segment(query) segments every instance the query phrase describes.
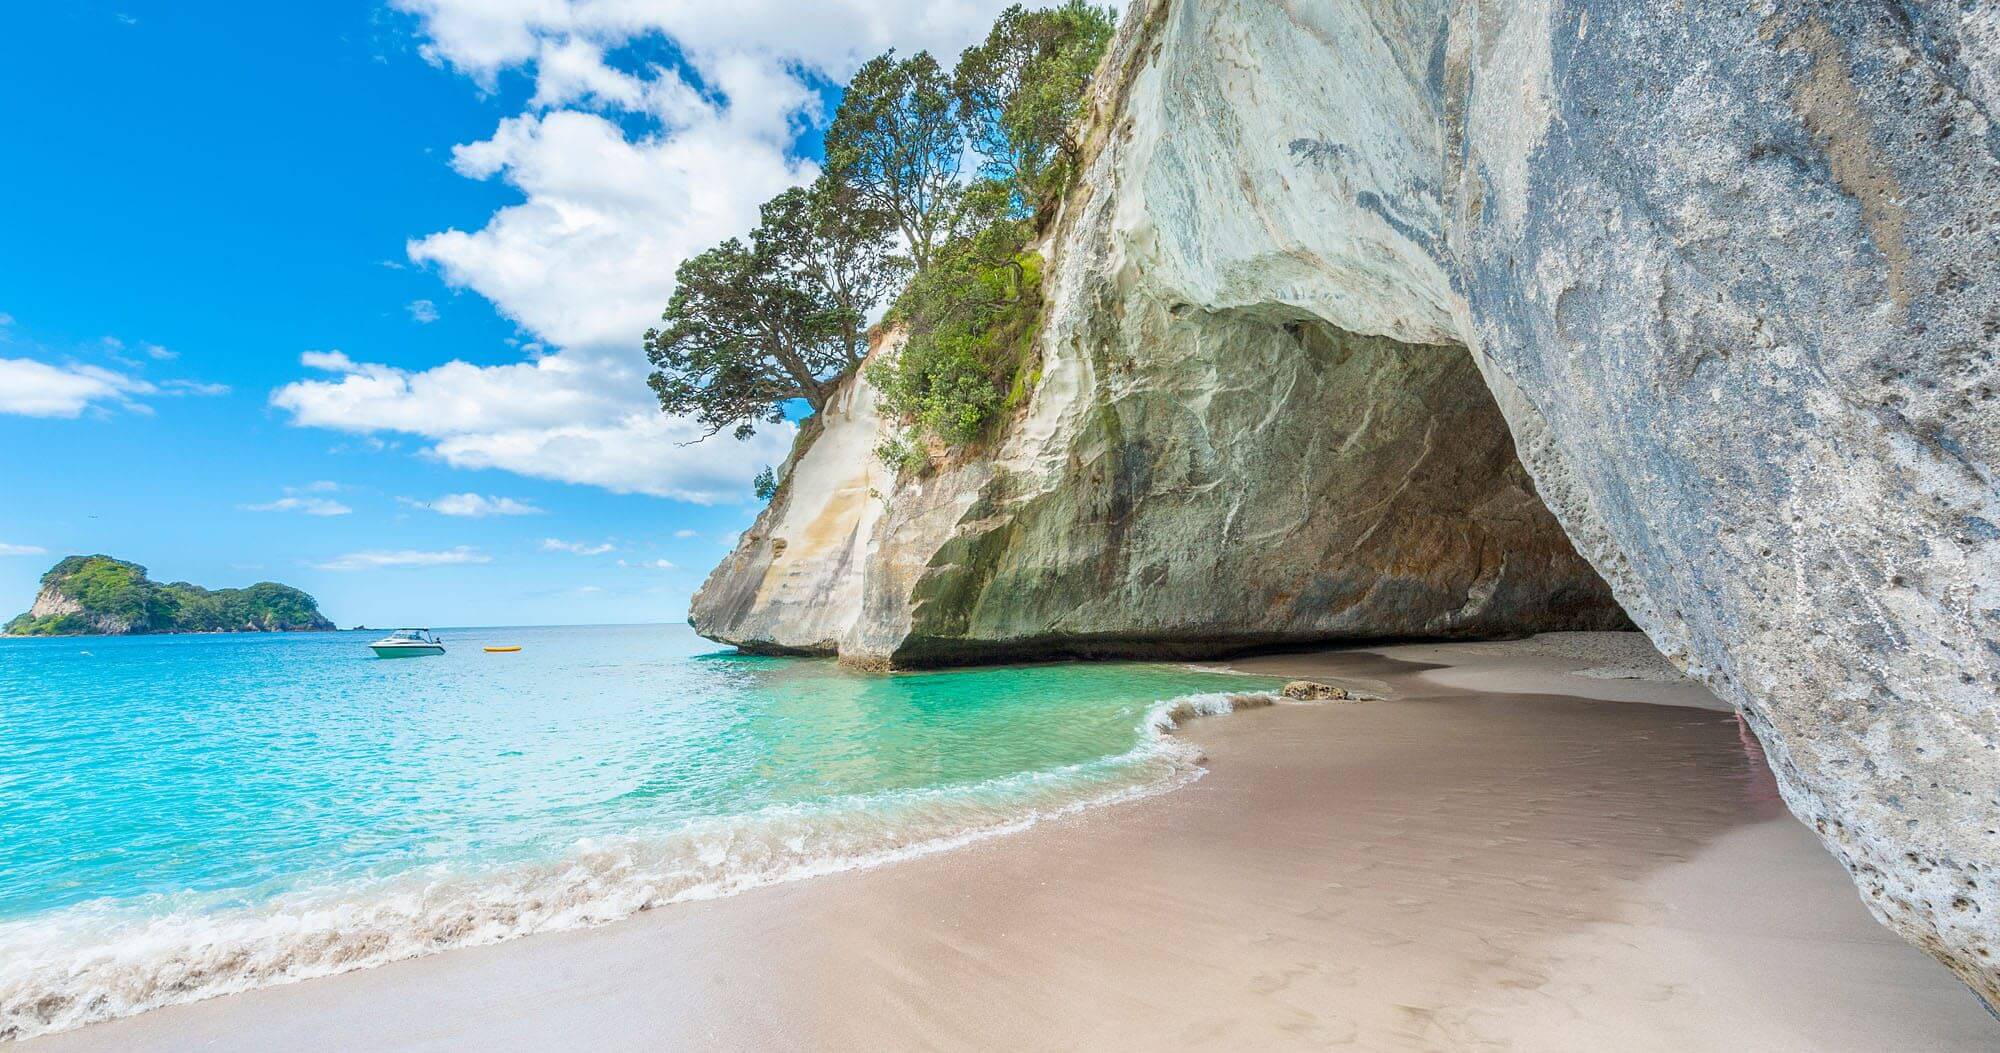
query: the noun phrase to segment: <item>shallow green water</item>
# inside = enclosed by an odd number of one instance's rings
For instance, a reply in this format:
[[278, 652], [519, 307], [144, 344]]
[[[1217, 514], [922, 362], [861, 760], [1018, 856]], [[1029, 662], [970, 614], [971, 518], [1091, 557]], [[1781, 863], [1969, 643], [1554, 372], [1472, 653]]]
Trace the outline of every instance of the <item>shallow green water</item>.
[[[1227, 708], [1222, 692], [1266, 689], [1266, 682], [1160, 665], [1075, 664], [891, 675], [853, 674], [828, 662], [722, 654], [678, 626], [445, 631], [446, 656], [383, 662], [364, 646], [379, 633], [0, 640], [0, 1034], [28, 1034], [187, 998], [353, 968], [448, 947], [609, 920], [638, 909], [935, 850], [1098, 802], [1167, 788], [1196, 774], [1187, 752], [1159, 734], [1164, 700], [1195, 696], [1202, 707]], [[519, 655], [483, 654], [484, 644], [522, 644]]]

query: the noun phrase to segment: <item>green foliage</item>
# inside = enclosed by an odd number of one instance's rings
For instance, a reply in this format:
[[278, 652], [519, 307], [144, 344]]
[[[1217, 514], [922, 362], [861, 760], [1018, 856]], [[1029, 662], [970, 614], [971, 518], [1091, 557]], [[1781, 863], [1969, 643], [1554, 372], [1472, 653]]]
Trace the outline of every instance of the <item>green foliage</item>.
[[989, 178], [1006, 184], [1015, 192], [1014, 206], [1024, 214], [1033, 214], [1062, 197], [1080, 159], [1081, 145], [1072, 137], [1091, 75], [1114, 33], [1116, 14], [1077, 0], [1070, 0], [1057, 8], [1029, 11], [1016, 4], [1003, 11], [983, 42], [963, 52], [953, 77], [953, 91], [959, 115], [973, 144], [985, 159], [982, 171]]
[[119, 630], [135, 633], [259, 630], [280, 631], [331, 629], [333, 625], [320, 614], [312, 597], [296, 589], [267, 581], [242, 589], [209, 590], [184, 582], [161, 584], [147, 579], [145, 567], [101, 555], [66, 557], [42, 577], [41, 583], [82, 607], [82, 611], [36, 618], [24, 613], [5, 625], [7, 635], [68, 635]]
[[[909, 333], [898, 359], [870, 368], [886, 410], [911, 429], [876, 452], [899, 469], [924, 464], [931, 445], [981, 442], [1005, 412], [1025, 401], [1039, 376], [1033, 350], [1042, 307], [1040, 259], [1031, 248], [1042, 222], [1068, 188], [1082, 157], [1075, 131], [1090, 77], [1113, 33], [1115, 14], [1078, 0], [1047, 10], [1006, 9], [982, 43], [966, 50], [949, 75], [927, 51], [901, 58], [892, 50], [865, 63], [851, 80], [825, 137], [826, 171], [814, 187], [787, 191], [765, 205], [759, 226], [746, 240], [732, 239], [683, 263], [661, 327], [645, 334], [652, 386], [663, 410], [745, 438], [761, 423], [783, 421], [787, 402], [803, 398], [817, 415], [840, 380], [859, 366], [866, 349], [865, 318], [907, 276], [891, 316]], [[756, 481], [759, 498], [770, 499], [777, 474], [768, 468]], [[979, 178], [967, 180], [968, 151], [976, 153]], [[891, 248], [898, 233], [910, 256], [904, 261]]]
[[773, 467], [767, 465], [756, 476], [753, 483], [755, 495], [758, 500], [768, 502], [774, 497], [778, 489], [778, 483]]
[[[1041, 306], [1041, 257], [1025, 250], [1029, 230], [1026, 221], [990, 215], [975, 235], [958, 239], [946, 247], [932, 267], [917, 273], [896, 305], [896, 314], [908, 330], [907, 342], [895, 360], [871, 367], [870, 376], [889, 412], [915, 427], [917, 444], [930, 440], [959, 445], [981, 439], [1006, 405], [1031, 357]], [[1004, 209], [1005, 186], [988, 183], [973, 191]]]
[[907, 59], [898, 60], [892, 50], [865, 63], [850, 81], [824, 139], [828, 173], [854, 190], [862, 204], [892, 217], [907, 242], [911, 256], [919, 270], [930, 266], [934, 252], [956, 234], [962, 188], [960, 177], [966, 146], [965, 131], [956, 116], [951, 81], [931, 54], [921, 51]]
[[1077, 0], [1053, 9], [1029, 12], [1017, 5], [1004, 11], [984, 42], [963, 53], [952, 79], [953, 106], [970, 142], [983, 157], [983, 178], [961, 192], [949, 237], [935, 246], [896, 303], [894, 314], [908, 332], [898, 359], [871, 368], [870, 380], [882, 393], [884, 407], [913, 430], [877, 451], [884, 461], [905, 469], [917, 464], [929, 442], [957, 445], [982, 441], [1005, 412], [1025, 401], [1039, 375], [1034, 353], [1042, 306], [1040, 257], [1030, 250], [1039, 217], [1066, 191], [1081, 154], [1072, 136], [1088, 81], [1112, 34], [1115, 15]]
[[676, 288], [663, 315], [664, 326], [645, 333], [646, 354], [656, 370], [647, 378], [664, 412], [694, 418], [713, 434], [728, 427], [739, 440], [753, 435], [757, 422], [782, 422], [786, 403], [803, 398], [817, 413], [839, 377], [856, 368], [866, 350], [865, 318], [900, 280], [905, 265], [892, 251], [888, 218], [860, 203], [851, 188], [824, 178], [810, 187], [790, 189], [763, 205], [762, 220], [747, 243], [734, 238], [686, 260], [676, 271]]

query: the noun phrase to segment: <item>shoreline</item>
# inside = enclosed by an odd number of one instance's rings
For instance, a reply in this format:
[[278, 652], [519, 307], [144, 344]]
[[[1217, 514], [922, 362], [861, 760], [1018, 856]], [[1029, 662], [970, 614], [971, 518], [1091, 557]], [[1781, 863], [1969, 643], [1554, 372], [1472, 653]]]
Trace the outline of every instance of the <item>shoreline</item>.
[[[1632, 660], [1627, 634], [1563, 634], [1501, 644], [1398, 645], [1369, 651], [1257, 656], [1225, 664], [1248, 673], [1328, 679], [1388, 695], [1392, 702], [1265, 707], [1190, 725], [1176, 736], [1207, 755], [1208, 776], [1170, 793], [1103, 807], [941, 853], [649, 911], [602, 927], [523, 938], [148, 1012], [24, 1042], [24, 1050], [444, 1047], [911, 1045], [1321, 1045], [1350, 1040], [1364, 1048], [1565, 1048], [1721, 1046], [1974, 1048], [1992, 1043], [1994, 1024], [1949, 973], [1872, 921], [1838, 866], [1786, 812], [1732, 715], [1702, 689]], [[1508, 690], [1469, 691], [1466, 677]]]

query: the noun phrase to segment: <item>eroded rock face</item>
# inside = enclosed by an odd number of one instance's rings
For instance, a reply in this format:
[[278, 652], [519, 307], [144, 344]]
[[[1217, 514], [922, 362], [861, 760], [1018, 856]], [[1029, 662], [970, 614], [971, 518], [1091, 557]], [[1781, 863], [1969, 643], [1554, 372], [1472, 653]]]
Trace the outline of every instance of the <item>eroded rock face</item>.
[[[710, 574], [695, 601], [691, 621], [700, 633], [763, 654], [833, 654], [859, 611], [864, 568], [873, 550], [873, 533], [894, 480], [873, 451], [884, 433], [876, 412], [874, 388], [859, 381], [842, 386], [802, 437], [777, 494], [728, 556]], [[895, 351], [878, 337], [871, 347], [870, 359]]]
[[1474, 634], [1601, 624], [1612, 611], [1527, 492], [1470, 376], [1481, 374], [1545, 505], [1659, 648], [1738, 706], [1764, 743], [1788, 802], [1848, 867], [1877, 915], [1950, 966], [1992, 1005], [2000, 987], [2000, 491], [1995, 488], [2000, 376], [2000, 15], [1992, 5], [1351, 0], [1141, 0], [1128, 14], [1096, 87], [1094, 155], [1052, 241], [1042, 377], [1027, 411], [990, 454], [897, 484], [872, 532], [838, 650], [853, 657], [931, 660], [1041, 649], [1125, 652], [1165, 640], [1272, 642], [1397, 633]]

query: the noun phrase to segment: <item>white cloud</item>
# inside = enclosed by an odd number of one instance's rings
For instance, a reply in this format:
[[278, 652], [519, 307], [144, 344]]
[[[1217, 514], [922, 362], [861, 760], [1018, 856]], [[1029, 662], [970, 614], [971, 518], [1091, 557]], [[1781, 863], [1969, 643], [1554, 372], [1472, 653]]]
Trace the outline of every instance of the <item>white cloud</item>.
[[268, 503], [239, 506], [242, 510], [256, 512], [297, 512], [318, 517], [332, 517], [350, 514], [353, 510], [346, 505], [330, 499], [313, 497], [289, 496]]
[[[635, 349], [642, 332], [656, 322], [672, 288], [672, 274], [683, 259], [755, 224], [757, 205], [789, 185], [809, 180], [817, 170], [809, 163], [788, 156], [789, 126], [783, 116], [759, 128], [745, 128], [689, 90], [675, 117], [689, 122], [678, 134], [634, 141], [605, 116], [570, 109], [506, 118], [490, 138], [453, 149], [454, 169], [475, 179], [501, 178], [522, 193], [525, 201], [502, 209], [479, 231], [446, 230], [409, 243], [411, 260], [436, 265], [449, 285], [476, 290], [522, 327], [562, 348]], [[745, 91], [775, 92], [800, 107], [812, 102], [801, 86], [788, 79], [743, 85]]]
[[239, 505], [242, 510], [256, 512], [297, 512], [313, 516], [330, 517], [350, 514], [353, 510], [343, 503], [330, 499], [311, 495], [337, 492], [342, 488], [332, 480], [317, 480], [302, 486], [284, 486], [285, 497], [268, 503]]
[[[457, 360], [415, 373], [389, 366], [354, 362], [342, 352], [308, 352], [300, 357], [304, 366], [338, 375], [338, 379], [297, 381], [273, 392], [272, 404], [294, 413], [293, 423], [359, 433], [381, 430], [403, 431], [431, 437], [526, 428], [552, 427], [576, 420], [600, 419], [625, 407], [621, 393], [603, 389], [603, 378], [572, 357], [557, 355], [530, 362], [484, 368]], [[644, 385], [635, 374], [633, 384]]]
[[[433, 267], [450, 286], [478, 292], [525, 331], [527, 361], [491, 367], [455, 361], [424, 370], [355, 362], [339, 352], [309, 352], [302, 363], [333, 377], [303, 379], [275, 390], [271, 400], [298, 424], [356, 433], [407, 432], [429, 440], [425, 453], [455, 468], [496, 468], [521, 475], [705, 503], [744, 500], [755, 471], [786, 456], [793, 429], [777, 425], [744, 444], [723, 436], [689, 447], [701, 429], [660, 415], [647, 390], [638, 341], [668, 301], [676, 267], [688, 256], [753, 225], [760, 202], [817, 172], [797, 151], [798, 135], [825, 120], [818, 88], [825, 80], [842, 81], [863, 59], [888, 47], [932, 49], [946, 64], [984, 31], [1006, 0], [730, 0], [392, 0], [393, 6], [416, 16], [424, 56], [490, 90], [506, 70], [531, 76], [535, 91], [522, 112], [503, 118], [486, 138], [454, 146], [450, 164], [465, 178], [501, 181], [520, 196], [476, 226], [414, 237], [405, 248], [410, 262]], [[685, 64], [647, 66], [622, 57], [634, 54], [677, 54]]]
[[644, 403], [643, 373], [630, 364], [570, 351], [512, 365], [480, 368], [457, 360], [422, 372], [354, 361], [341, 352], [306, 352], [303, 365], [338, 375], [333, 379], [296, 381], [272, 393], [273, 404], [292, 413], [294, 423], [358, 433], [387, 430], [415, 433], [433, 441], [427, 453], [450, 466], [472, 469], [497, 468], [527, 476], [706, 503], [743, 499], [758, 468], [781, 461], [790, 448], [792, 425], [767, 426], [747, 442], [720, 435], [693, 446], [703, 429], [690, 422], [667, 417]]
[[163, 361], [170, 361], [179, 357], [178, 352], [170, 350], [156, 343], [142, 342], [139, 349], [153, 359]]
[[12, 544], [0, 542], [0, 556], [19, 556], [46, 555], [48, 550], [40, 546]]
[[161, 395], [181, 395], [207, 397], [226, 395], [232, 390], [227, 384], [211, 383], [180, 379], [162, 381], [159, 386]]
[[405, 498], [399, 498], [404, 504], [425, 508], [446, 516], [477, 518], [542, 514], [544, 510], [529, 503], [506, 497], [487, 496], [476, 493], [468, 492], [441, 496], [428, 502]]
[[[793, 0], [693, 3], [680, 0], [396, 0], [396, 6], [419, 16], [425, 56], [491, 87], [503, 69], [531, 72], [536, 87], [526, 112], [502, 120], [490, 138], [454, 148], [453, 167], [471, 179], [502, 178], [524, 198], [500, 210], [478, 231], [447, 230], [411, 241], [410, 258], [438, 266], [450, 284], [479, 291], [509, 317], [560, 347], [630, 347], [666, 303], [675, 267], [687, 256], [754, 225], [757, 205], [786, 186], [810, 180], [817, 168], [796, 155], [796, 138], [807, 124], [824, 123], [817, 81], [842, 81], [866, 58], [889, 47], [933, 49], [946, 64], [983, 33], [1005, 0], [837, 0], [802, 5]], [[605, 53], [641, 40], [673, 41], [686, 67], [613, 68]]]
[[678, 539], [688, 539], [698, 536], [698, 531], [691, 529], [682, 529], [674, 532], [673, 536]]
[[622, 559], [618, 561], [618, 566], [634, 569], [646, 569], [669, 570], [677, 569], [677, 565], [665, 559], [658, 559], [647, 561], [636, 561], [630, 562]]
[[695, 446], [683, 445], [701, 436], [702, 429], [692, 423], [641, 410], [607, 423], [450, 436], [436, 444], [434, 454], [450, 465], [467, 468], [500, 468], [533, 477], [592, 485], [620, 493], [639, 493], [709, 504], [744, 498], [754, 474], [763, 466], [780, 461], [790, 449], [792, 425], [770, 426], [743, 443], [721, 435]]
[[574, 542], [551, 538], [544, 538], [541, 543], [541, 548], [545, 551], [555, 551], [566, 552], [582, 556], [600, 555], [614, 550], [614, 546], [608, 542], [593, 545], [583, 542]]
[[908, 51], [929, 47], [948, 63], [989, 25], [1006, 0], [826, 0], [804, 5], [788, 0], [734, 0], [730, 3], [694, 3], [672, 0], [395, 0], [395, 6], [420, 16], [429, 39], [424, 54], [486, 83], [501, 69], [527, 65], [552, 42], [581, 39], [606, 47], [657, 33], [673, 38], [685, 52], [696, 55], [749, 55], [787, 60], [842, 78], [863, 59], [892, 45]]
[[13, 325], [15, 321], [14, 317], [10, 314], [5, 312], [0, 312], [0, 328], [9, 327]]
[[349, 553], [325, 562], [312, 564], [313, 568], [328, 571], [352, 571], [357, 570], [466, 564], [483, 564], [491, 561], [490, 557], [466, 546], [458, 546], [451, 549], [435, 551], [399, 550], [388, 551], [376, 550]]
[[415, 322], [426, 325], [436, 321], [440, 316], [434, 302], [428, 299], [417, 299], [406, 305], [406, 309]]
[[129, 375], [95, 366], [78, 364], [56, 366], [31, 359], [0, 359], [0, 413], [36, 417], [76, 418], [87, 409], [115, 406], [142, 412], [146, 409], [135, 400], [135, 396], [155, 394], [158, 390], [154, 385]]

